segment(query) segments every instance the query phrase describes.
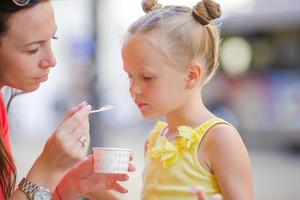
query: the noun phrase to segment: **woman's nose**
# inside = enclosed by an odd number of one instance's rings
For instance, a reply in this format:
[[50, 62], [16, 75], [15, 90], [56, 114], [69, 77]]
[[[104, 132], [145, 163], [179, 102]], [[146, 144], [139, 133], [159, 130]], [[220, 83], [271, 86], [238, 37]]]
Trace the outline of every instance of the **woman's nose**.
[[56, 64], [56, 59], [52, 51], [52, 49], [49, 49], [46, 53], [45, 51], [45, 55], [40, 64], [41, 67], [43, 68], [47, 68], [54, 67]]

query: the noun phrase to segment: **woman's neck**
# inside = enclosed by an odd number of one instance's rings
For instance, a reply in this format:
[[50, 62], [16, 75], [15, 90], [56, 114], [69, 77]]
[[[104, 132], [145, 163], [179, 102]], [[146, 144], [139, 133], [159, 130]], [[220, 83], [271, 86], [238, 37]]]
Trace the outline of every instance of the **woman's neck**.
[[201, 96], [199, 91], [199, 93], [195, 95], [190, 97], [179, 109], [166, 115], [166, 120], [168, 124], [168, 128], [167, 135], [173, 135], [177, 134], [177, 127], [183, 125], [193, 127], [195, 127], [200, 124], [214, 117], [214, 115], [207, 109], [203, 103]]

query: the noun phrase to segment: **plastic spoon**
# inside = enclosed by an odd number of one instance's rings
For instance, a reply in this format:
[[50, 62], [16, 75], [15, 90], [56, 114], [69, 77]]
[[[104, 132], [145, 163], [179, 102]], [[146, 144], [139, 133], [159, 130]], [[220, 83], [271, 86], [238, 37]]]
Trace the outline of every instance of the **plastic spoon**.
[[114, 108], [114, 106], [110, 105], [106, 105], [104, 106], [99, 109], [94, 110], [90, 111], [90, 114], [100, 112], [106, 111], [110, 110]]

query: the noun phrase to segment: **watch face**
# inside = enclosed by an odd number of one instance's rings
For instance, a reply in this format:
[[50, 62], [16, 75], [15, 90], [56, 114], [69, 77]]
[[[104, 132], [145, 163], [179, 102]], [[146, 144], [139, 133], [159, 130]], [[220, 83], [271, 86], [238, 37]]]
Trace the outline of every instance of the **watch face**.
[[39, 186], [38, 190], [34, 193], [33, 198], [33, 200], [52, 200], [52, 195], [50, 191], [44, 187], [43, 186]]

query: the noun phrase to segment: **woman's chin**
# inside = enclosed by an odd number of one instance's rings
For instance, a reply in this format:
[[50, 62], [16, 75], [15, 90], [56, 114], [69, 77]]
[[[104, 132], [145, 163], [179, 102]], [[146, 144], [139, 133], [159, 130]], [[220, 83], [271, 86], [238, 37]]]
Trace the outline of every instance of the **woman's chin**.
[[27, 87], [18, 88], [16, 88], [21, 90], [25, 92], [26, 92], [30, 93], [28, 92], [33, 92], [39, 88], [40, 86], [40, 82], [39, 84], [35, 84]]

